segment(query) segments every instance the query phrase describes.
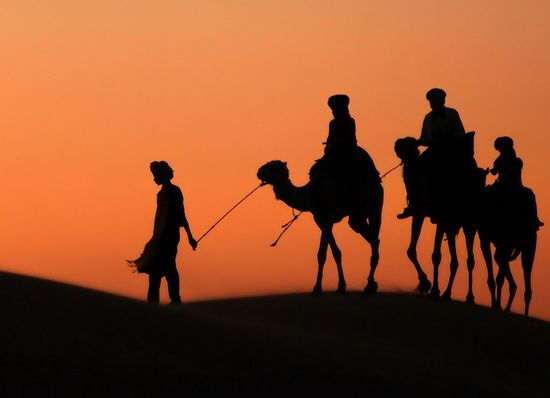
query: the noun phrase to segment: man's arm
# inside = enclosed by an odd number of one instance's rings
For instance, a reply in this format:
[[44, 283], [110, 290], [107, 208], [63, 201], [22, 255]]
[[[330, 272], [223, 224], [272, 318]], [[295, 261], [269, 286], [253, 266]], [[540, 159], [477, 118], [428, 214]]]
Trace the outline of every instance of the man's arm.
[[429, 115], [430, 114], [426, 115], [423, 121], [421, 133], [420, 137], [418, 141], [419, 145], [425, 146], [429, 146], [430, 145], [432, 140], [432, 136], [431, 127], [429, 119]]
[[160, 239], [166, 227], [168, 219], [168, 199], [163, 191], [158, 193], [157, 200], [157, 207], [155, 217], [154, 228], [152, 240], [156, 240]]
[[459, 137], [465, 135], [465, 129], [462, 122], [458, 112], [457, 111], [453, 109], [453, 136]]
[[194, 238], [191, 231], [189, 223], [186, 217], [184, 205], [183, 200], [183, 196], [180, 191], [180, 198], [179, 198], [181, 209], [181, 225], [185, 230], [188, 237], [189, 244], [190, 244], [193, 249], [194, 250], [195, 250], [197, 246], [197, 242]]
[[196, 248], [198, 243], [197, 242], [194, 238], [191, 231], [188, 221], [185, 215], [185, 211], [184, 210], [183, 215], [182, 225], [185, 230], [187, 234], [189, 243], [193, 249], [194, 251]]

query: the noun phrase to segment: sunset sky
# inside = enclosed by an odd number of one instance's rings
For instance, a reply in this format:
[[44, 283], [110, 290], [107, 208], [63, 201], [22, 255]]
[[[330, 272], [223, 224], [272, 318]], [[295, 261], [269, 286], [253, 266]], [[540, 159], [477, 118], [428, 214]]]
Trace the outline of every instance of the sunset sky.
[[[287, 160], [294, 183], [305, 184], [310, 165], [321, 156], [331, 114], [325, 100], [334, 93], [349, 94], [359, 144], [368, 150], [382, 173], [398, 163], [392, 145], [399, 136], [419, 136], [422, 119], [429, 109], [424, 93], [433, 86], [446, 89], [448, 106], [458, 109], [467, 130], [476, 130], [476, 159], [481, 167], [489, 167], [497, 155], [492, 143], [497, 136], [511, 135], [524, 162], [523, 182], [537, 193], [540, 217], [548, 226], [540, 230], [533, 276], [532, 315], [550, 320], [549, 172], [550, 150], [550, 2], [505, 0], [408, 1], [196, 0], [177, 1], [111, 0], [3, 0], [0, 4], [0, 130], [1, 144], [0, 269], [58, 280], [143, 299], [146, 293], [147, 277], [131, 273], [123, 259], [137, 257], [152, 233], [157, 188], [147, 167], [152, 160], [167, 160], [175, 171], [174, 182], [183, 190], [188, 218], [197, 238], [224, 212], [258, 184], [256, 169], [270, 159]], [[311, 290], [314, 283], [319, 232], [310, 215], [302, 216], [275, 249], [269, 246], [292, 215], [288, 207], [275, 199], [270, 187], [264, 187], [233, 213], [192, 252], [183, 238], [178, 257], [183, 300], [190, 300]], [[406, 256], [411, 222], [395, 219], [405, 204], [405, 191], [399, 171], [384, 178], [385, 200], [381, 240], [381, 261], [376, 275], [382, 291], [413, 291], [418, 280]], [[366, 280], [370, 248], [344, 221], [334, 231], [341, 248], [348, 287], [361, 290]], [[476, 240], [475, 292], [478, 303], [487, 304], [486, 269]], [[459, 236], [460, 262], [453, 297], [464, 301], [467, 283], [463, 235]], [[430, 257], [434, 228], [429, 224], [420, 241], [419, 259], [431, 278]], [[513, 310], [523, 309], [523, 278], [519, 262], [512, 265], [519, 287]], [[336, 269], [330, 256], [325, 271], [325, 289], [336, 289]], [[449, 256], [445, 246], [441, 282], [446, 287]]]

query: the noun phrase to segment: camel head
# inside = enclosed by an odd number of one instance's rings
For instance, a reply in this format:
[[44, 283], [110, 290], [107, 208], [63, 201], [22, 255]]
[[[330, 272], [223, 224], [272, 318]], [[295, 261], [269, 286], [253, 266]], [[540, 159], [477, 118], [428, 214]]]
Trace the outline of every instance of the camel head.
[[418, 148], [418, 142], [415, 138], [411, 137], [404, 137], [406, 138], [401, 138], [396, 141], [394, 147], [397, 156], [401, 159], [403, 163], [413, 160], [419, 156], [420, 152]]
[[289, 172], [286, 163], [278, 160], [274, 160], [276, 161], [271, 161], [260, 167], [257, 173], [257, 177], [264, 183], [273, 185], [287, 180], [289, 177]]

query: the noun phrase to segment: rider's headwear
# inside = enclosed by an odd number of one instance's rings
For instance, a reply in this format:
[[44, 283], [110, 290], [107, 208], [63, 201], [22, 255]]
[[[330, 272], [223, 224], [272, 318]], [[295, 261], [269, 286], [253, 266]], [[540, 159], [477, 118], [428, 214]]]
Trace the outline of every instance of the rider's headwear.
[[494, 145], [495, 149], [499, 150], [499, 151], [508, 149], [512, 149], [514, 147], [514, 143], [512, 138], [507, 136], [501, 136], [503, 137], [499, 137], [494, 141]]
[[446, 93], [443, 89], [437, 88], [432, 88], [426, 93], [426, 97], [428, 101], [430, 101], [440, 99], [445, 99], [446, 95]]
[[332, 109], [336, 107], [343, 107], [343, 106], [347, 107], [349, 104], [350, 100], [348, 96], [343, 94], [332, 95], [328, 100], [328, 106]]
[[153, 174], [169, 178], [173, 178], [173, 170], [166, 161], [153, 161], [150, 165], [150, 169]]

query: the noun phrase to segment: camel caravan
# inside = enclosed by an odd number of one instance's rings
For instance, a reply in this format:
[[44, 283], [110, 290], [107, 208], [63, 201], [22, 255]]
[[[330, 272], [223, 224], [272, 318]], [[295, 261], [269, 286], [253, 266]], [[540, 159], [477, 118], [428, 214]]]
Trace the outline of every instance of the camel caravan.
[[[504, 281], [509, 283], [509, 297], [504, 310], [510, 311], [517, 287], [510, 269], [510, 262], [521, 256], [525, 287], [524, 297], [525, 305], [524, 314], [528, 315], [531, 296], [531, 274], [536, 250], [537, 230], [544, 224], [538, 219], [535, 194], [521, 182], [522, 160], [517, 157], [511, 137], [500, 137], [495, 142], [495, 149], [500, 153], [491, 169], [479, 168], [474, 157], [474, 132], [466, 132], [457, 111], [445, 106], [446, 93], [441, 89], [435, 88], [428, 91], [426, 96], [432, 110], [425, 117], [420, 138], [406, 137], [397, 140], [394, 149], [403, 167], [403, 178], [407, 193], [407, 207], [396, 217], [403, 219], [411, 218], [411, 236], [407, 254], [418, 274], [418, 291], [443, 299], [450, 299], [458, 265], [456, 238], [461, 228], [465, 236], [469, 285], [466, 302], [474, 303], [472, 280], [475, 263], [473, 247], [477, 232], [488, 273], [488, 283], [493, 307], [501, 309], [501, 298]], [[347, 216], [349, 226], [363, 237], [371, 247], [370, 270], [364, 292], [370, 294], [378, 290], [375, 273], [379, 259], [379, 236], [384, 193], [381, 176], [368, 152], [357, 145], [354, 120], [349, 113], [349, 98], [345, 95], [336, 95], [329, 98], [328, 103], [334, 117], [330, 124], [323, 157], [315, 162], [309, 172], [310, 180], [305, 186], [297, 187], [291, 181], [286, 163], [278, 160], [269, 162], [258, 169], [257, 176], [262, 183], [272, 185], [276, 198], [296, 210], [310, 212], [321, 231], [321, 238], [317, 257], [318, 271], [313, 293], [322, 294], [323, 270], [329, 246], [338, 270], [338, 293], [344, 293], [346, 289], [341, 253], [332, 231], [334, 225]], [[416, 249], [424, 221], [428, 217], [436, 226], [432, 261], [434, 269], [433, 281], [429, 280], [418, 259]], [[451, 259], [449, 280], [442, 295], [440, 291], [438, 276], [443, 241], [446, 236]], [[495, 247], [494, 259], [499, 267], [495, 282], [491, 244]], [[499, 176], [494, 184], [486, 185], [487, 173]], [[427, 147], [420, 153], [419, 146]]]

